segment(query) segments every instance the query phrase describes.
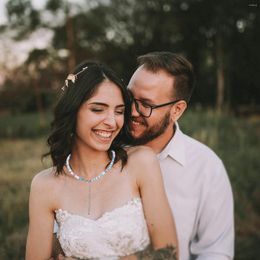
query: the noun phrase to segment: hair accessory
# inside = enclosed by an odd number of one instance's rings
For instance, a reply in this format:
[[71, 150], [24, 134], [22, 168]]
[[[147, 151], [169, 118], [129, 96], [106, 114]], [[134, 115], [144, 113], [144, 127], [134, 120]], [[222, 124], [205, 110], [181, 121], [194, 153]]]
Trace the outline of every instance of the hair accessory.
[[69, 84], [69, 81], [72, 81], [73, 85], [74, 84], [76, 80], [78, 75], [82, 73], [84, 70], [88, 68], [87, 66], [85, 67], [83, 67], [82, 70], [75, 74], [69, 74], [66, 79], [65, 81], [65, 85], [61, 88], [64, 92], [65, 88], [68, 88]]

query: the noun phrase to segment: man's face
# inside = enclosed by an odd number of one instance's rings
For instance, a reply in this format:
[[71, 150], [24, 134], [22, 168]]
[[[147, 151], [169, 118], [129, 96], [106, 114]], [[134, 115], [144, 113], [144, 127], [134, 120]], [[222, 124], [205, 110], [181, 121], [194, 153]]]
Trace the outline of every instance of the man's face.
[[[172, 91], [174, 80], [174, 78], [166, 72], [162, 70], [155, 72], [150, 71], [146, 70], [142, 65], [135, 72], [131, 78], [129, 83], [128, 88], [132, 93], [135, 99], [137, 99], [145, 105], [156, 105], [165, 103], [169, 102], [173, 100], [172, 95]], [[138, 113], [134, 104], [133, 103], [132, 110], [132, 118], [130, 127], [131, 131], [131, 134], [135, 140], [134, 144], [147, 144], [159, 136], [165, 135], [170, 132], [172, 135], [173, 123], [171, 119], [170, 111], [172, 106], [168, 106], [162, 107], [152, 110], [152, 113], [150, 117], [144, 117]]]

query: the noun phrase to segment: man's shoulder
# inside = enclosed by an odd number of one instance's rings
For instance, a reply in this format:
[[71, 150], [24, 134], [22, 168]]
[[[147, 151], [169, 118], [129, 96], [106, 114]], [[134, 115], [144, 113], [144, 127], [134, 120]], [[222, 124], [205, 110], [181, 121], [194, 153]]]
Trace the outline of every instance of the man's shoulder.
[[184, 134], [183, 138], [185, 139], [185, 143], [186, 147], [185, 146], [186, 160], [187, 164], [193, 172], [198, 172], [200, 176], [204, 176], [203, 178], [211, 179], [211, 181], [216, 180], [220, 181], [222, 179], [227, 179], [227, 172], [222, 160], [210, 147], [196, 139], [190, 136]]
[[213, 149], [202, 142], [198, 140], [193, 137], [186, 134], [182, 133], [186, 148], [186, 152], [190, 154], [196, 154], [200, 156], [198, 157], [204, 160], [208, 159], [219, 162], [223, 162], [222, 161]]

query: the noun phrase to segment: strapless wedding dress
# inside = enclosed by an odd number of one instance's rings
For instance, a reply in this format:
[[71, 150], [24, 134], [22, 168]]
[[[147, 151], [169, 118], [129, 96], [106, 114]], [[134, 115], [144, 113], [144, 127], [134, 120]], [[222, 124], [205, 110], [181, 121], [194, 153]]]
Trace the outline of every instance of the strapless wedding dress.
[[82, 259], [104, 259], [111, 260], [118, 259], [122, 256], [130, 255], [144, 249], [149, 245], [150, 241], [147, 227], [143, 211], [142, 203], [140, 198], [133, 198], [124, 205], [109, 212], [104, 213], [100, 218], [93, 220], [87, 218], [79, 215], [74, 214], [62, 209], [55, 210], [56, 218], [59, 228], [57, 234], [60, 243], [65, 255]]

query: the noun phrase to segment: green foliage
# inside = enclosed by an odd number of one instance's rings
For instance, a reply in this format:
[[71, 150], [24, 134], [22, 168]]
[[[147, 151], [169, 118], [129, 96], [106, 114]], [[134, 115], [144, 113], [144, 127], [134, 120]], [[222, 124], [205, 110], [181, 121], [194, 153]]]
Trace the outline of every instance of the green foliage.
[[16, 29], [17, 34], [15, 38], [18, 40], [20, 40], [24, 37], [28, 35], [31, 31], [37, 28], [37, 27], [40, 23], [40, 17], [39, 19], [40, 14], [33, 7], [30, 0], [13, 0], [11, 1], [7, 1], [6, 6], [9, 22], [9, 26]]
[[48, 134], [50, 127], [51, 116], [50, 113], [46, 113], [42, 115], [35, 113], [31, 113], [29, 114], [18, 114], [8, 115], [10, 114], [0, 116], [0, 138], [3, 137], [13, 138], [22, 137], [33, 138]]
[[47, 10], [51, 10], [55, 12], [56, 11], [60, 8], [62, 8], [64, 4], [63, 1], [57, 0], [48, 0], [46, 6], [46, 8]]
[[[10, 87], [12, 88], [7, 88], [1, 91], [0, 94], [0, 111], [8, 111], [14, 114], [21, 113], [26, 113], [30, 112], [35, 111], [37, 110], [37, 106], [35, 90], [31, 87], [16, 88]], [[51, 108], [51, 107], [54, 102], [55, 96], [53, 92], [53, 91], [46, 89], [41, 89], [38, 91], [40, 91], [39, 95], [41, 100], [41, 104], [43, 109]]]
[[[232, 184], [235, 201], [236, 241], [236, 260], [257, 260], [260, 253], [259, 250], [259, 215], [260, 211], [259, 206], [260, 197], [259, 190], [260, 181], [259, 177], [260, 163], [259, 159], [260, 137], [260, 122], [259, 118], [246, 119], [244, 118], [239, 119], [229, 115], [218, 116], [212, 110], [206, 110], [199, 109], [195, 110], [187, 111], [185, 116], [181, 119], [180, 123], [182, 130], [197, 139], [210, 146], [222, 159], [226, 167]], [[45, 141], [42, 137], [33, 139], [12, 139], [0, 140], [1, 151], [0, 164], [0, 241], [1, 245], [0, 254], [0, 259], [23, 259], [26, 237], [28, 221], [28, 198], [30, 181], [34, 175], [42, 169], [49, 166], [50, 162], [41, 163], [41, 155], [48, 150], [45, 145]], [[22, 124], [28, 129], [34, 125], [38, 115], [24, 115], [13, 119], [16, 123], [16, 127]], [[37, 132], [35, 129], [32, 136], [36, 137]]]
[[[71, 71], [75, 61], [79, 63], [86, 59], [98, 59], [106, 63], [116, 70], [118, 74], [128, 81], [136, 65], [136, 57], [147, 52], [164, 50], [181, 53], [194, 63], [197, 79], [197, 84], [200, 90], [195, 92], [193, 100], [202, 104], [214, 106], [221, 79], [217, 75], [217, 71], [223, 71], [224, 90], [222, 95], [226, 106], [239, 110], [239, 106], [244, 104], [251, 105], [253, 111], [259, 109], [260, 90], [259, 86], [260, 82], [257, 71], [260, 65], [260, 52], [256, 51], [260, 43], [258, 7], [250, 7], [247, 2], [235, 0], [185, 0], [151, 0], [147, 1], [131, 0], [97, 0], [79, 1], [51, 0], [45, 1], [45, 7], [41, 10], [35, 10], [30, 0], [9, 0], [6, 4], [10, 24], [4, 26], [2, 30], [6, 32], [11, 28], [18, 35], [25, 36], [40, 28], [47, 28], [53, 32], [52, 44], [41, 51], [49, 50], [45, 53], [55, 60], [64, 59], [57, 66], [53, 66], [49, 71], [48, 75], [41, 76], [39, 60], [34, 56], [28, 59], [35, 68], [34, 75], [30, 74], [38, 85], [45, 79], [56, 80], [58, 73]], [[14, 83], [20, 86], [20, 81], [14, 78]], [[20, 66], [29, 67], [28, 62]], [[52, 66], [48, 62], [46, 70]], [[48, 83], [41, 87], [48, 87]], [[27, 79], [28, 84], [31, 79]]]

